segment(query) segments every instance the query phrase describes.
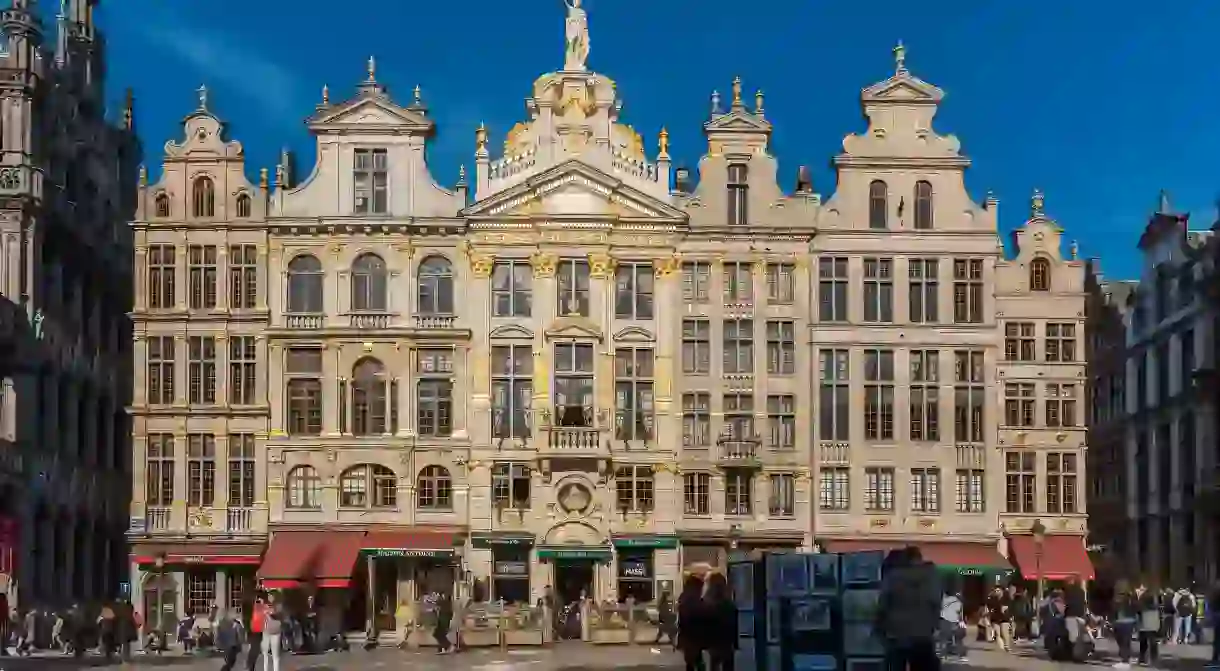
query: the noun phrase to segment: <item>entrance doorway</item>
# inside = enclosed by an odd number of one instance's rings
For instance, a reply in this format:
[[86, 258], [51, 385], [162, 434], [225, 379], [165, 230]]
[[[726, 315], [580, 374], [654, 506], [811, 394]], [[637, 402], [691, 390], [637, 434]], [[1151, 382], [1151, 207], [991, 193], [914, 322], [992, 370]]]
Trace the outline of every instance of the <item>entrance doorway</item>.
[[590, 561], [557, 560], [554, 566], [556, 589], [557, 595], [563, 605], [577, 601], [582, 595], [593, 599], [594, 563]]

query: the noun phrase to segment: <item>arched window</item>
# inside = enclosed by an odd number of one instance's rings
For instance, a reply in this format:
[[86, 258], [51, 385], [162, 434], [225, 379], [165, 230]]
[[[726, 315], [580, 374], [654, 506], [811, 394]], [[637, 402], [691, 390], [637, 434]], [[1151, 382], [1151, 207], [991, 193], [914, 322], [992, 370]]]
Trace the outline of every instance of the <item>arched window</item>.
[[193, 186], [193, 215], [197, 218], [207, 218], [215, 216], [215, 188], [213, 180], [210, 177], [202, 176], [195, 179]]
[[419, 509], [446, 510], [452, 509], [452, 482], [448, 470], [438, 465], [424, 467], [419, 476], [417, 484], [418, 500]]
[[1049, 291], [1050, 287], [1050, 264], [1045, 258], [1035, 258], [1030, 265], [1030, 286], [1032, 291]]
[[316, 257], [309, 255], [304, 255], [294, 258], [288, 265], [288, 313], [310, 313], [315, 314], [324, 312], [323, 302], [324, 290], [323, 286], [324, 274], [322, 266]]
[[159, 218], [167, 218], [171, 215], [170, 206], [170, 200], [168, 195], [164, 193], [156, 195], [155, 202], [155, 216]]
[[315, 468], [311, 466], [299, 466], [294, 468], [289, 472], [286, 480], [287, 498], [287, 508], [293, 508], [316, 509], [321, 507], [321, 485], [320, 478]]
[[451, 315], [453, 311], [453, 285], [452, 266], [448, 260], [441, 257], [434, 256], [424, 259], [420, 265], [418, 273], [418, 295], [417, 310], [418, 314], [443, 315]]
[[383, 311], [387, 309], [387, 266], [381, 257], [371, 253], [360, 254], [352, 266], [352, 273], [351, 298], [353, 310], [378, 311]]
[[379, 465], [358, 465], [343, 471], [340, 480], [340, 507], [381, 508], [394, 507], [397, 502], [397, 479], [395, 473], [389, 468]]
[[366, 358], [359, 361], [353, 370], [352, 394], [353, 426], [353, 434], [365, 436], [385, 434], [387, 429], [387, 382], [385, 378], [383, 365], [375, 359]]
[[933, 229], [933, 190], [930, 182], [924, 181], [918, 181], [915, 187], [915, 212], [914, 227], [917, 229]]
[[888, 189], [885, 182], [877, 180], [870, 183], [869, 190], [869, 229], [886, 229], [888, 224]]
[[236, 218], [249, 218], [251, 215], [251, 197], [247, 194], [243, 193], [238, 195], [236, 202]]

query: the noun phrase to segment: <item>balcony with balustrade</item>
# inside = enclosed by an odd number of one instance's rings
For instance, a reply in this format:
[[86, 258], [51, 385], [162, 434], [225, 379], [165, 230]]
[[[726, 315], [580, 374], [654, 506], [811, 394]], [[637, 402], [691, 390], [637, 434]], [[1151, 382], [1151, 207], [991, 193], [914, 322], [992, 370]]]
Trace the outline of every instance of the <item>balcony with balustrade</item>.
[[145, 533], [154, 533], [165, 532], [171, 529], [172, 513], [172, 506], [147, 506], [145, 513]]
[[762, 464], [760, 452], [762, 441], [757, 435], [737, 435], [730, 433], [726, 433], [717, 440], [716, 461], [719, 466], [726, 468], [761, 468]]
[[326, 318], [324, 314], [316, 313], [289, 313], [285, 314], [285, 327], [292, 330], [319, 330], [325, 327], [326, 322]]
[[590, 406], [557, 406], [552, 410], [544, 410], [537, 415], [537, 420], [544, 439], [539, 442], [538, 452], [539, 456], [567, 458], [605, 457], [609, 455], [609, 447], [603, 436], [608, 434], [607, 427], [608, 412], [604, 410], [596, 410]]

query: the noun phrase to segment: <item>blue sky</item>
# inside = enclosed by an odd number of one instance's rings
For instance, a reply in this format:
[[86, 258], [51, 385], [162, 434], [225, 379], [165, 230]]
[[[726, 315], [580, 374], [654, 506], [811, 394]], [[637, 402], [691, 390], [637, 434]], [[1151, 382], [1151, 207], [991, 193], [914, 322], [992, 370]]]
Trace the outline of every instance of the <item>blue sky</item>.
[[[1162, 187], [1169, 190], [1176, 208], [1193, 212], [1193, 227], [1210, 227], [1220, 186], [1217, 110], [1220, 72], [1211, 43], [1220, 29], [1220, 3], [1178, 0], [1149, 4], [1123, 0], [942, 0], [938, 2], [811, 0], [735, 3], [719, 0], [585, 0], [591, 27], [591, 68], [617, 80], [626, 118], [655, 152], [655, 133], [666, 125], [677, 162], [693, 165], [706, 146], [700, 131], [712, 89], [726, 93], [733, 75], [741, 75], [748, 93], [763, 88], [785, 189], [791, 189], [798, 165], [813, 166], [817, 191], [828, 195], [835, 186], [829, 163], [845, 134], [862, 128], [858, 91], [892, 73], [893, 44], [903, 39], [912, 73], [946, 90], [936, 129], [957, 134], [973, 163], [966, 184], [977, 200], [990, 188], [1000, 199], [1001, 224], [1006, 230], [1022, 223], [1033, 187], [1046, 191], [1047, 209], [1081, 245], [1083, 256], [1100, 257], [1107, 277], [1132, 277], [1140, 271], [1135, 244]], [[537, 75], [562, 66], [563, 0], [451, 0], [443, 3], [394, 0], [105, 0], [98, 16], [109, 41], [109, 99], [118, 102], [126, 85], [136, 89], [138, 123], [154, 175], [164, 141], [181, 136], [180, 120], [196, 106], [195, 88], [208, 84], [213, 108], [247, 149], [249, 176], [274, 163], [281, 146], [294, 148], [302, 171], [313, 161], [313, 144], [303, 125], [327, 83], [333, 100], [346, 98], [364, 76], [367, 57], [376, 56], [378, 77], [404, 105], [418, 83], [440, 129], [429, 153], [434, 174], [443, 185], [454, 183], [459, 165], [472, 163], [474, 128], [485, 120], [497, 147], [505, 131], [524, 116], [523, 101]]]

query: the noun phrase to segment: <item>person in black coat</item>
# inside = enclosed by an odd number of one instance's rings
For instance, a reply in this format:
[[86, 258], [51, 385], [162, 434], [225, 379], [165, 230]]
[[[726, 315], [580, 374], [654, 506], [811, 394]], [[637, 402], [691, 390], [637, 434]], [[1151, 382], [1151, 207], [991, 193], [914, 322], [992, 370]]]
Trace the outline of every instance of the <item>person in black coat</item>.
[[708, 619], [703, 598], [703, 581], [699, 576], [691, 575], [686, 578], [678, 603], [678, 647], [683, 653], [686, 671], [704, 671], [703, 653], [706, 648]]
[[737, 623], [738, 611], [732, 599], [726, 578], [721, 574], [716, 573], [709, 577], [704, 598], [705, 616], [707, 620], [707, 637], [711, 671], [734, 671], [734, 657], [737, 639]]

